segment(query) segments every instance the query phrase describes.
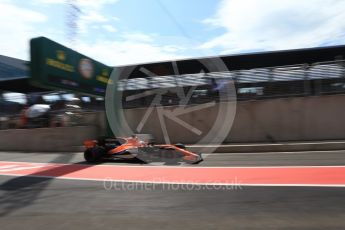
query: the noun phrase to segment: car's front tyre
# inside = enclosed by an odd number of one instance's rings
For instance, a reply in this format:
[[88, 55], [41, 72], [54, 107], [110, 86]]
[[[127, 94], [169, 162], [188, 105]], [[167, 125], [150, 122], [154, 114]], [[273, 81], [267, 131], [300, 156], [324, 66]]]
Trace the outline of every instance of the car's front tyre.
[[86, 150], [85, 149], [84, 155], [84, 159], [89, 163], [96, 163], [100, 162], [105, 154], [105, 152], [104, 148], [98, 146], [96, 147], [90, 148]]

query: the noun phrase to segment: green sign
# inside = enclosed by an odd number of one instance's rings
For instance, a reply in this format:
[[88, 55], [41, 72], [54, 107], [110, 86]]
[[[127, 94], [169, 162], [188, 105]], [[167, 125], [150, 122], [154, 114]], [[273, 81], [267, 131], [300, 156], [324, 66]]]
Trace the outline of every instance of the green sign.
[[73, 50], [44, 37], [39, 37], [30, 40], [31, 53], [30, 51], [31, 61], [30, 67], [31, 71], [31, 84], [43, 88], [66, 90], [70, 90], [76, 92], [83, 93], [91, 95], [104, 96], [106, 88], [112, 68], [94, 60]]

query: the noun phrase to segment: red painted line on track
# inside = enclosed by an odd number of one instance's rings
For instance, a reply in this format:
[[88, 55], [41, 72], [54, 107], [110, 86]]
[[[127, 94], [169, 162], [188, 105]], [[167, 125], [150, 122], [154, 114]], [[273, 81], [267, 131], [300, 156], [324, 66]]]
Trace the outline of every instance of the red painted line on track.
[[95, 165], [69, 164], [41, 163], [17, 162], [10, 162], [0, 161], [0, 175], [29, 176], [37, 176], [58, 178], [84, 180], [99, 180], [110, 179], [116, 181], [131, 181], [142, 182], [165, 183], [207, 184], [227, 184], [256, 185], [300, 185], [341, 186], [345, 186], [345, 166], [302, 166], [286, 167], [282, 166], [276, 167], [180, 167], [158, 166], [127, 166]]

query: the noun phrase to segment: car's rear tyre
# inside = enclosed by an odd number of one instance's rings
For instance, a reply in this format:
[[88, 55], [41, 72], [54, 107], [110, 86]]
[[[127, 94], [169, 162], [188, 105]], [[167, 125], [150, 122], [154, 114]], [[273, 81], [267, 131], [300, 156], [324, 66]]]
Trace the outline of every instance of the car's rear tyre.
[[93, 148], [87, 149], [84, 153], [84, 159], [89, 163], [96, 163], [100, 162], [105, 154], [105, 152], [104, 148], [100, 147], [95, 147]]

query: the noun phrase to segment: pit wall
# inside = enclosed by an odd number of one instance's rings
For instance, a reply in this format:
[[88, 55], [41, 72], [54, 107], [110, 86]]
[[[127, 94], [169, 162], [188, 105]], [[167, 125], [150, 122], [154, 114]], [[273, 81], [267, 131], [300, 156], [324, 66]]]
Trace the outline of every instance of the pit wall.
[[0, 151], [13, 151], [36, 152], [54, 152], [77, 151], [82, 151], [81, 146], [86, 138], [87, 139], [94, 138], [97, 131], [96, 126], [79, 126], [75, 127], [68, 127], [48, 128], [26, 129], [18, 129], [0, 130]]
[[[345, 95], [323, 95], [325, 96], [302, 97], [275, 99], [237, 102], [237, 108], [235, 118], [230, 132], [226, 137], [224, 142], [229, 143], [275, 142], [290, 141], [307, 141], [330, 140], [345, 140]], [[199, 111], [191, 112], [180, 117], [186, 122], [193, 126], [197, 127], [204, 133], [212, 128], [214, 120], [217, 117], [219, 106], [227, 106], [226, 101], [211, 107]], [[170, 142], [175, 143], [179, 142], [186, 143], [197, 143], [201, 138], [170, 119], [165, 118], [167, 129], [169, 132]], [[158, 142], [163, 142], [163, 135], [156, 110], [155, 109], [143, 128], [142, 133], [152, 133]], [[136, 129], [136, 124], [138, 124], [146, 112], [146, 108], [126, 109], [125, 115], [132, 129]], [[172, 110], [177, 107], [165, 107]], [[232, 118], [224, 117], [224, 120]]]
[[0, 151], [14, 151], [37, 152], [66, 152], [83, 151], [83, 142], [87, 139], [93, 139], [100, 135], [104, 135], [105, 125], [105, 112], [89, 112], [82, 115], [79, 126], [47, 128], [25, 129], [14, 129], [0, 130]]
[[[230, 131], [225, 139], [224, 143], [245, 143], [266, 142], [305, 141], [345, 140], [345, 95], [331, 95], [329, 96], [322, 96], [276, 99], [238, 102], [234, 121]], [[98, 112], [85, 114], [82, 126], [52, 128], [0, 130], [0, 151], [56, 152], [63, 151], [83, 151], [82, 145], [84, 140], [94, 138], [105, 134], [105, 112]], [[211, 129], [218, 114], [219, 106], [229, 106], [226, 102], [201, 110], [188, 113], [178, 117], [206, 134]], [[165, 118], [166, 127], [169, 132], [170, 142], [175, 143], [196, 144], [201, 138], [170, 119]], [[158, 143], [164, 143], [163, 135], [156, 110], [154, 110], [142, 129], [141, 133], [148, 133], [153, 135]], [[135, 130], [148, 108], [137, 108], [135, 109], [128, 109], [124, 111], [126, 117], [132, 129]], [[222, 117], [223, 120], [232, 119], [229, 117]], [[164, 107], [171, 110], [177, 107]], [[208, 142], [198, 144], [213, 144]]]

